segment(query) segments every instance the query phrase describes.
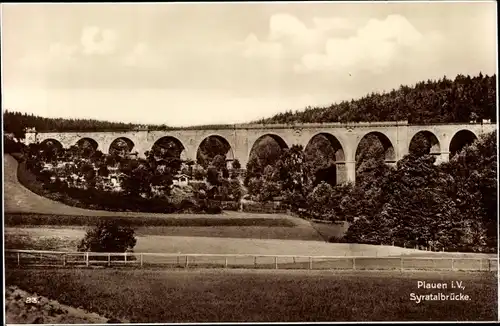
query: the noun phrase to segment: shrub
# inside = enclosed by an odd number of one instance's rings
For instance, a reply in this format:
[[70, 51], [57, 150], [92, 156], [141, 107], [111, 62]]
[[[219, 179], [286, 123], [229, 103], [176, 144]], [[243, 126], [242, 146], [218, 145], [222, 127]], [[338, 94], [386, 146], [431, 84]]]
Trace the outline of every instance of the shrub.
[[218, 214], [222, 213], [222, 208], [220, 206], [210, 205], [212, 206], [208, 206], [205, 211], [209, 214]]
[[4, 153], [10, 154], [14, 153], [18, 153], [22, 151], [24, 144], [17, 142], [13, 139], [10, 137], [6, 137], [4, 134]]
[[132, 249], [136, 244], [136, 240], [133, 229], [128, 226], [121, 226], [118, 222], [111, 220], [107, 220], [105, 221], [99, 221], [95, 227], [87, 231], [87, 233], [78, 246], [78, 251], [101, 252], [125, 252]]
[[344, 243], [346, 242], [343, 237], [335, 236], [333, 236], [328, 239], [329, 244], [330, 243]]
[[237, 170], [241, 168], [241, 165], [238, 159], [234, 159], [232, 164], [232, 168]]
[[221, 206], [222, 210], [237, 211], [239, 210], [239, 202], [235, 201], [221, 201]]

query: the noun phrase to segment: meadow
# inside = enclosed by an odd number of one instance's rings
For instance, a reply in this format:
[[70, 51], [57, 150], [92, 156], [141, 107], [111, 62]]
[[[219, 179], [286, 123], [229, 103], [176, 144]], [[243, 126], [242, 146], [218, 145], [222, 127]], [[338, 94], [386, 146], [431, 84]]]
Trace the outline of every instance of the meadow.
[[[152, 230], [148, 228], [137, 228], [137, 243], [134, 248], [134, 252], [153, 253], [186, 253], [217, 254], [251, 254], [274, 255], [326, 255], [331, 256], [338, 255], [343, 256], [348, 255], [383, 256], [415, 253], [415, 250], [389, 246], [380, 246], [359, 244], [331, 243], [311, 239], [301, 240], [293, 237], [293, 227], [289, 233], [284, 232], [282, 239], [265, 238], [266, 232], [275, 234], [274, 227], [254, 229], [248, 227], [239, 229], [224, 227], [217, 229], [223, 234], [230, 237], [217, 237], [210, 234], [208, 229], [204, 231], [199, 228], [185, 227], [187, 228], [164, 228], [160, 230]], [[80, 227], [66, 228], [62, 227], [5, 227], [5, 248], [10, 249], [27, 249], [75, 251], [77, 242], [84, 237], [86, 227]], [[252, 238], [248, 237], [233, 237], [239, 233], [252, 234], [252, 229], [255, 233]], [[161, 235], [155, 235], [161, 231], [166, 232]], [[178, 235], [171, 235], [177, 230]]]
[[[101, 315], [138, 322], [291, 322], [362, 321], [497, 321], [497, 279], [490, 273], [432, 272], [379, 272], [360, 271], [352, 272], [269, 270], [167, 270], [79, 269], [6, 269], [6, 285], [15, 285], [70, 306], [83, 308]], [[442, 292], [446, 294], [459, 291], [449, 288], [445, 290], [426, 290], [417, 288], [417, 281], [450, 283], [459, 280], [466, 286], [462, 293], [469, 295], [470, 301], [429, 301], [418, 303], [410, 300], [410, 293], [423, 294]]]

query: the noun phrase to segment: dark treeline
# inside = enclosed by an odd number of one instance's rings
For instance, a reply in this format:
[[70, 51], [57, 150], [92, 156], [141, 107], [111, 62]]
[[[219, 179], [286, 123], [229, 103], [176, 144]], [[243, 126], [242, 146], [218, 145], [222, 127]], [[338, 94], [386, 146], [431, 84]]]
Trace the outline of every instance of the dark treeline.
[[145, 124], [137, 124], [116, 122], [104, 121], [92, 119], [79, 119], [51, 118], [43, 117], [32, 114], [23, 113], [6, 110], [3, 115], [4, 123], [4, 131], [7, 133], [13, 133], [18, 138], [24, 138], [24, 128], [34, 128], [39, 132], [53, 132], [78, 131], [82, 132], [87, 131], [127, 131], [146, 128], [150, 130], [194, 129], [215, 129], [230, 128], [234, 125], [221, 124], [213, 125], [207, 125], [180, 127], [173, 127], [163, 124], [159, 125]]
[[23, 130], [28, 127], [30, 128], [34, 127], [38, 131], [42, 132], [55, 131], [94, 131], [117, 130], [130, 130], [138, 127], [140, 125], [128, 123], [101, 121], [93, 119], [76, 119], [54, 118], [48, 118], [25, 113], [6, 111], [3, 113], [4, 123], [4, 131], [7, 133], [13, 133], [22, 137]]
[[410, 124], [468, 122], [472, 120], [479, 122], [483, 119], [489, 119], [496, 122], [496, 75], [490, 76], [480, 74], [474, 77], [459, 75], [453, 80], [444, 77], [436, 81], [432, 80], [420, 82], [413, 86], [400, 86], [398, 90], [381, 93], [373, 93], [356, 100], [346, 101], [326, 107], [308, 107], [304, 111], [294, 112], [290, 111], [256, 121], [258, 123], [265, 123], [269, 124], [282, 123], [288, 124], [297, 123], [357, 122], [386, 121], [395, 121], [408, 120]]

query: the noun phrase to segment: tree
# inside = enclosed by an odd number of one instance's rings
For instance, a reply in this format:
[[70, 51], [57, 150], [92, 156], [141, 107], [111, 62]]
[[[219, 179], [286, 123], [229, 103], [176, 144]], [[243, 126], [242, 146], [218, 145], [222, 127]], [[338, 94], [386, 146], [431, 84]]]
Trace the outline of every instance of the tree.
[[452, 197], [461, 215], [465, 218], [472, 217], [485, 228], [487, 245], [490, 249], [496, 247], [497, 239], [497, 209], [498, 205], [497, 188], [497, 154], [496, 132], [482, 135], [481, 137], [472, 144], [465, 147], [448, 162], [441, 165], [440, 168], [445, 174], [449, 175], [450, 180], [448, 188], [450, 196]]
[[218, 169], [213, 166], [209, 166], [207, 172], [207, 181], [212, 185], [220, 185], [219, 174]]
[[221, 155], [224, 159], [224, 165], [225, 163], [225, 159], [226, 155], [230, 149], [229, 144], [221, 138], [216, 136], [210, 136], [201, 142], [197, 155], [197, 162], [205, 168], [207, 168], [209, 164], [213, 164], [213, 160], [216, 156]]
[[193, 174], [195, 180], [202, 180], [207, 176], [207, 172], [202, 168], [204, 167], [199, 166], [194, 169]]
[[241, 165], [238, 159], [234, 159], [232, 163], [232, 168], [237, 170], [241, 168]]
[[259, 177], [253, 177], [255, 178], [250, 178], [248, 182], [248, 186], [247, 186], [249, 194], [255, 198], [255, 197], [258, 198], [261, 192], [263, 185], [263, 180]]
[[103, 163], [102, 162], [99, 166], [98, 173], [99, 176], [105, 177], [109, 176], [109, 170], [107, 165]]
[[282, 150], [280, 144], [276, 140], [269, 136], [263, 136], [259, 142], [255, 144], [253, 149], [252, 149], [246, 169], [246, 177], [244, 183], [247, 187], [249, 179], [255, 177], [259, 177], [262, 173], [265, 167], [269, 165], [275, 165], [282, 154]]
[[285, 149], [276, 165], [279, 172], [279, 179], [282, 185], [282, 189], [287, 198], [287, 202], [293, 206], [291, 207], [303, 207], [305, 204], [307, 195], [312, 189], [312, 181], [310, 178], [311, 173], [310, 168], [305, 162], [305, 155], [303, 151], [303, 147], [299, 145], [294, 145], [289, 149]]
[[111, 220], [104, 220], [98, 222], [96, 226], [86, 232], [85, 237], [80, 242], [78, 246], [78, 251], [93, 252], [108, 252], [112, 253], [117, 252], [124, 252], [132, 249], [136, 244], [136, 240], [133, 229], [127, 226], [122, 226], [119, 222]]
[[409, 149], [410, 154], [412, 154], [418, 156], [422, 156], [430, 153], [431, 147], [431, 145], [429, 141], [425, 136], [421, 134], [417, 134], [414, 138], [410, 144]]
[[336, 170], [335, 163], [338, 150], [336, 150], [330, 141], [326, 136], [320, 134], [312, 138], [305, 149], [305, 157], [307, 164], [309, 164], [312, 175], [309, 177], [314, 178], [314, 185], [318, 185], [321, 181], [325, 181], [335, 186], [336, 181]]
[[86, 163], [81, 166], [80, 170], [85, 180], [87, 189], [88, 188], [94, 188], [96, 183], [96, 172], [94, 168], [91, 164]]
[[230, 195], [231, 195], [233, 200], [238, 201], [241, 199], [243, 193], [242, 190], [240, 182], [237, 180], [230, 180]]
[[222, 169], [226, 167], [226, 159], [224, 155], [217, 154], [213, 159], [211, 163], [211, 165], [215, 167], [218, 171], [222, 171]]
[[312, 212], [315, 217], [328, 220], [332, 219], [335, 214], [333, 210], [335, 204], [331, 201], [334, 199], [334, 188], [329, 184], [325, 182], [320, 182], [314, 189], [307, 197], [310, 211]]
[[127, 175], [122, 182], [122, 186], [126, 194], [133, 196], [142, 196], [147, 198], [151, 196], [151, 185], [152, 173], [145, 167], [141, 165], [135, 168], [121, 170]]
[[229, 174], [229, 170], [225, 167], [223, 168], [222, 169], [222, 176], [224, 179], [228, 179], [230, 175]]
[[122, 138], [118, 138], [111, 144], [110, 153], [110, 154], [114, 154], [118, 156], [124, 157], [129, 153], [131, 149], [128, 144], [126, 140]]

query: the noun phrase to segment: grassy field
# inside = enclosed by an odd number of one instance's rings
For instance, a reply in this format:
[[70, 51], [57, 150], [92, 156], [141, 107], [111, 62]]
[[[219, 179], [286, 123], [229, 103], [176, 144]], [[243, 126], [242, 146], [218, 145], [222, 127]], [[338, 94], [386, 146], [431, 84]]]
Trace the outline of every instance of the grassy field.
[[[209, 236], [193, 236], [192, 232], [209, 232], [194, 228], [183, 228], [182, 232], [190, 236], [154, 235], [150, 234], [161, 230], [141, 229], [140, 227], [137, 231], [137, 243], [134, 248], [134, 252], [155, 253], [194, 253], [217, 254], [248, 254], [277, 255], [326, 255], [330, 256], [339, 255], [362, 255], [367, 256], [372, 255], [385, 256], [389, 255], [410, 254], [416, 252], [415, 250], [388, 246], [380, 246], [357, 244], [328, 243], [319, 241], [281, 239], [217, 237]], [[21, 227], [16, 228], [5, 227], [5, 248], [10, 249], [26, 249], [74, 251], [79, 240], [83, 238], [86, 229], [82, 227], [75, 228]], [[162, 231], [167, 233], [173, 230], [166, 228]], [[224, 228], [222, 232], [228, 233], [230, 229]], [[264, 234], [264, 229], [260, 229], [260, 235]], [[237, 232], [250, 232], [247, 230], [240, 230]]]
[[[101, 315], [109, 315], [135, 322], [256, 322], [341, 321], [434, 321], [497, 320], [497, 285], [495, 276], [488, 273], [437, 273], [361, 272], [289, 271], [203, 270], [181, 271], [148, 270], [44, 269], [7, 269], [6, 274], [6, 285], [16, 285], [23, 289], [75, 307], [81, 307]], [[423, 294], [441, 292], [448, 294], [457, 290], [426, 290], [417, 288], [417, 281], [450, 283], [459, 280], [466, 286], [462, 293], [469, 295], [470, 301], [429, 301], [418, 303], [410, 300], [410, 293]]]

